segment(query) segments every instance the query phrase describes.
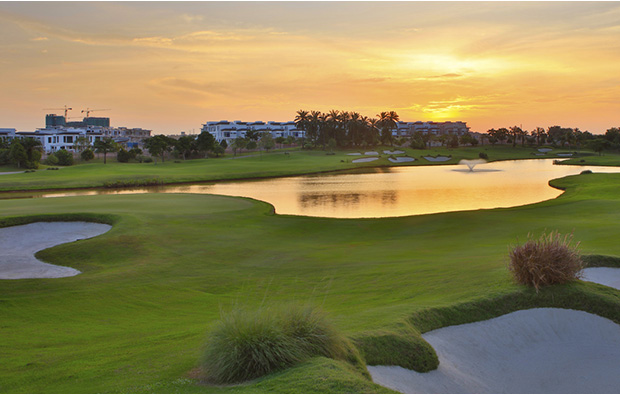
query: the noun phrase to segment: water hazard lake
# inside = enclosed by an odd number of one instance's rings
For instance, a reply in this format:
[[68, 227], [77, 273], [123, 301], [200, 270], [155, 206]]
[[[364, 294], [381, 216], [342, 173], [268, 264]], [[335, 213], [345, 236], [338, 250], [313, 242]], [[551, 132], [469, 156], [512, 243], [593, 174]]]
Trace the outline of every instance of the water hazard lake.
[[555, 198], [563, 192], [547, 185], [549, 180], [579, 173], [584, 170], [596, 172], [620, 172], [620, 168], [596, 166], [576, 166], [554, 165], [552, 159], [534, 159], [532, 160], [507, 161], [478, 164], [472, 172], [464, 165], [439, 165], [366, 169], [357, 172], [337, 173], [248, 181], [166, 186], [113, 190], [102, 189], [61, 192], [44, 192], [32, 193], [25, 197], [50, 197], [108, 194], [149, 193], [205, 193], [248, 197], [268, 202], [274, 205], [277, 213], [310, 216], [344, 218], [389, 217], [468, 210], [518, 206]]

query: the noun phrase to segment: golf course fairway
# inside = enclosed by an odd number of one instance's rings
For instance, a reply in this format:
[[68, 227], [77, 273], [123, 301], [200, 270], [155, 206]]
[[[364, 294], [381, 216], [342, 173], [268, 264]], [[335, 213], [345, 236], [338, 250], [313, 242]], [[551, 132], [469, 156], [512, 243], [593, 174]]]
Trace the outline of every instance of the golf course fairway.
[[7, 393], [134, 393], [147, 392], [232, 393], [387, 392], [345, 362], [318, 357], [256, 381], [228, 387], [208, 386], [195, 379], [207, 330], [227, 310], [291, 303], [320, 305], [343, 333], [354, 341], [369, 365], [411, 363], [398, 358], [398, 349], [407, 349], [410, 339], [421, 339], [420, 334], [441, 327], [487, 319], [525, 308], [556, 307], [588, 311], [620, 323], [620, 291], [600, 285], [580, 281], [565, 285], [547, 287], [538, 292], [514, 283], [506, 267], [509, 245], [549, 229], [574, 234], [583, 254], [620, 256], [617, 239], [620, 229], [620, 174], [587, 174], [554, 180], [552, 184], [567, 191], [557, 199], [521, 207], [378, 219], [335, 219], [274, 215], [271, 205], [248, 199], [209, 195], [167, 194], [82, 196], [61, 198], [3, 200], [0, 209], [0, 227], [43, 221], [85, 221], [111, 224], [113, 229], [99, 236], [37, 252], [37, 259], [78, 269], [82, 274], [68, 278], [0, 280], [0, 391]]

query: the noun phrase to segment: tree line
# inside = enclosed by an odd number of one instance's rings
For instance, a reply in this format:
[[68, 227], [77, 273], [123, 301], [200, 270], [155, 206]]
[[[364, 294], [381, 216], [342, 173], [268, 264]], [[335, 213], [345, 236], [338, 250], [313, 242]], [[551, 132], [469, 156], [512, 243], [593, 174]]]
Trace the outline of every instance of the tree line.
[[549, 144], [557, 146], [572, 148], [588, 148], [600, 153], [606, 149], [613, 149], [620, 150], [620, 129], [616, 127], [609, 128], [604, 135], [595, 135], [587, 131], [582, 131], [578, 128], [568, 128], [555, 125], [547, 128], [537, 127], [530, 131], [525, 130], [518, 126], [514, 126], [507, 128], [489, 129], [484, 136], [490, 144], [503, 143], [525, 146], [526, 144], [539, 146]]
[[341, 148], [360, 147], [373, 147], [380, 144], [389, 145], [394, 144], [392, 129], [396, 128], [399, 117], [395, 111], [387, 111], [376, 114], [377, 118], [370, 118], [355, 112], [332, 110], [327, 113], [316, 111], [299, 110], [296, 114], [294, 121], [297, 128], [305, 132], [306, 140], [303, 148], [311, 148], [320, 147], [324, 149], [329, 145]]

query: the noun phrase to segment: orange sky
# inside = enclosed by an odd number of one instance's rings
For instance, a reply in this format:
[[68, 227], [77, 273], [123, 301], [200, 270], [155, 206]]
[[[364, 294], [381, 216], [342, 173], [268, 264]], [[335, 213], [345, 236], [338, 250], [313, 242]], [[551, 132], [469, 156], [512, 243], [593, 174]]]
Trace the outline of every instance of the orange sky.
[[199, 132], [202, 124], [211, 120], [293, 120], [296, 110], [350, 110], [372, 117], [380, 111], [395, 110], [403, 120], [463, 120], [476, 131], [521, 124], [526, 129], [559, 125], [600, 133], [620, 123], [620, 3], [616, 2], [255, 2], [68, 2], [0, 2], [0, 126], [29, 131], [44, 125], [45, 108], [74, 107], [69, 116], [79, 117], [81, 108], [112, 109], [91, 115], [110, 116], [113, 126], [147, 127], [157, 133]]

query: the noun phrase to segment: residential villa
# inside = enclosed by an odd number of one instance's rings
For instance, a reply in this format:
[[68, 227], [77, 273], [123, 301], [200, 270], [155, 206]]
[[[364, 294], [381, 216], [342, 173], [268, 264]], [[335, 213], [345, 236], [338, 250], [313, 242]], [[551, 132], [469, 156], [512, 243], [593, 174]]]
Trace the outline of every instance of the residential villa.
[[[203, 125], [201, 131], [211, 133], [218, 142], [225, 140], [229, 143], [237, 137], [245, 137], [248, 130], [253, 130], [261, 133], [266, 132], [270, 132], [273, 138], [291, 136], [296, 138], [305, 137], [305, 132], [297, 128], [293, 121], [285, 122], [275, 122], [271, 121], [265, 122], [259, 121], [253, 122], [231, 121], [223, 120], [221, 121], [210, 121]], [[463, 135], [469, 133], [470, 129], [465, 122], [460, 121], [452, 122], [425, 122], [418, 121], [414, 122], [397, 122], [397, 127], [392, 130], [393, 137], [406, 137], [411, 136], [418, 132], [425, 134], [438, 135], [450, 134]]]
[[297, 128], [293, 121], [285, 122], [277, 122], [271, 121], [265, 122], [261, 121], [251, 122], [244, 122], [237, 120], [232, 122], [225, 120], [220, 121], [211, 121], [204, 124], [201, 130], [203, 132], [208, 132], [212, 134], [218, 142], [225, 140], [229, 143], [237, 137], [245, 137], [248, 130], [253, 130], [260, 133], [269, 132], [273, 138], [282, 137], [286, 138], [289, 137], [300, 138], [305, 137], [305, 132]]
[[14, 129], [0, 129], [0, 138], [12, 139], [16, 137], [26, 138], [31, 137], [37, 139], [42, 143], [44, 152], [51, 153], [63, 149], [73, 152], [76, 151], [75, 145], [76, 141], [79, 137], [86, 137], [91, 145], [103, 138], [111, 138], [120, 145], [129, 149], [132, 148], [141, 147], [144, 139], [150, 137], [152, 131], [139, 128], [113, 127], [88, 124], [91, 119], [97, 123], [101, 123], [101, 118], [85, 118], [83, 122], [78, 126], [68, 126], [64, 120], [65, 116], [58, 116], [54, 114], [48, 114], [46, 117], [46, 128], [39, 128], [33, 132], [18, 132]]

